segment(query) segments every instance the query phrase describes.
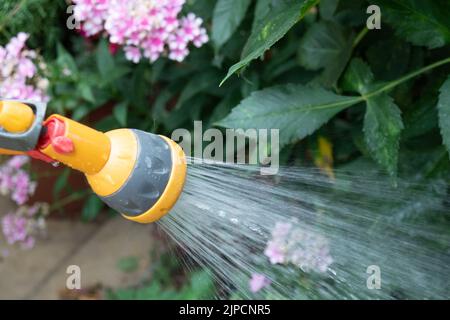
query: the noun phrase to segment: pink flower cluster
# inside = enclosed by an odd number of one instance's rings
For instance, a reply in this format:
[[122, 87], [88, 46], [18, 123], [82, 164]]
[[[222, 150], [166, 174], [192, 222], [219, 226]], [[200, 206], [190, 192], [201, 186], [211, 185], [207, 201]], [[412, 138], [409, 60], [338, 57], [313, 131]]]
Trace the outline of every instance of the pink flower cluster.
[[32, 249], [36, 241], [35, 236], [36, 234], [44, 232], [46, 226], [44, 217], [48, 214], [48, 206], [45, 204], [37, 203], [30, 207], [22, 206], [15, 212], [9, 213], [1, 219], [2, 230], [8, 244], [12, 245], [18, 243], [25, 249]]
[[5, 215], [1, 220], [2, 230], [8, 244], [20, 243], [23, 248], [28, 249], [32, 248], [35, 243], [35, 235], [39, 232], [45, 231], [45, 217], [49, 212], [47, 204], [40, 203], [36, 203], [31, 206], [23, 205], [28, 201], [30, 196], [34, 193], [36, 187], [36, 183], [32, 181], [29, 175], [23, 168], [29, 161], [29, 158], [25, 156], [14, 156], [0, 167], [0, 193], [5, 196], [10, 196], [13, 201], [17, 203], [19, 207], [15, 212], [11, 212]]
[[83, 33], [88, 36], [92, 36], [104, 31], [109, 37], [109, 42], [123, 46], [127, 60], [137, 63], [143, 58], [148, 58], [152, 63], [162, 56], [167, 55], [169, 59], [182, 62], [189, 53], [189, 46], [192, 42], [195, 47], [200, 47], [209, 40], [206, 29], [202, 27], [203, 21], [192, 13], [180, 18], [179, 15], [185, 3], [185, 0], [73, 0], [75, 5], [74, 16], [82, 25]]
[[255, 293], [259, 291], [265, 287], [269, 286], [271, 282], [265, 275], [257, 273], [253, 273], [251, 278], [249, 282], [249, 287], [251, 292]]
[[329, 251], [329, 246], [327, 240], [323, 237], [313, 232], [307, 231], [300, 227], [296, 227], [291, 223], [285, 223], [277, 222], [272, 232], [272, 239], [268, 242], [264, 253], [270, 260], [271, 264], [284, 264], [291, 263], [297, 266], [306, 272], [314, 271], [322, 273], [326, 272], [333, 261]]
[[31, 195], [33, 195], [36, 188], [36, 183], [32, 181], [28, 173], [21, 168], [29, 161], [29, 158], [25, 156], [15, 156], [0, 167], [0, 194], [6, 196], [10, 196], [13, 201], [18, 205], [22, 205], [26, 203]]
[[39, 58], [34, 50], [28, 50], [25, 45], [29, 35], [25, 33], [19, 33], [15, 38], [14, 36], [5, 47], [0, 46], [0, 97], [14, 99], [23, 99], [48, 102], [48, 96], [45, 94], [49, 84], [47, 79], [43, 78], [38, 75], [38, 67], [44, 69], [45, 65]]

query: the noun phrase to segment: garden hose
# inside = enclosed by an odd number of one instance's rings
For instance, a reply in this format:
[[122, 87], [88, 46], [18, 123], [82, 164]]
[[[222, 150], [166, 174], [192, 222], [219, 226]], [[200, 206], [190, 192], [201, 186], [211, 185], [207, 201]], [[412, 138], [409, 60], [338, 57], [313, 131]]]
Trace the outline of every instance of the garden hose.
[[51, 115], [44, 122], [45, 104], [13, 100], [0, 100], [0, 153], [9, 155], [24, 153], [48, 162], [59, 162], [84, 173], [91, 188], [108, 206], [119, 212], [127, 219], [142, 223], [154, 222], [169, 212], [178, 199], [182, 191], [186, 175], [186, 165], [185, 154], [180, 146], [167, 137], [132, 129], [120, 129], [103, 133], [60, 115]]

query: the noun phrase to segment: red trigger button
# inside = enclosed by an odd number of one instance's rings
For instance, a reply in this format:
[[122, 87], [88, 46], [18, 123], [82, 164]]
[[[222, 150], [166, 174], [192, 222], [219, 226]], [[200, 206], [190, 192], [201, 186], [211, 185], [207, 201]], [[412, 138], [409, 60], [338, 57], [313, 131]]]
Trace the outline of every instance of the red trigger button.
[[63, 136], [57, 136], [52, 139], [51, 144], [54, 149], [57, 153], [64, 154], [70, 153], [74, 151], [74, 146], [72, 140], [67, 137]]
[[57, 118], [50, 118], [44, 125], [46, 130], [44, 135], [40, 138], [39, 145], [39, 149], [44, 149], [50, 144], [56, 152], [61, 154], [65, 154], [70, 153], [74, 151], [74, 146], [73, 141], [69, 138], [65, 136], [66, 124], [61, 120]]

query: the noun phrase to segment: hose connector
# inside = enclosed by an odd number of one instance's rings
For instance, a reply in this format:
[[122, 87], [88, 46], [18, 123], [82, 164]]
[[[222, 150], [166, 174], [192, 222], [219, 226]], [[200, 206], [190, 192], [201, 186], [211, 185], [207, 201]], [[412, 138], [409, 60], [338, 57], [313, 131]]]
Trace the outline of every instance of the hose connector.
[[176, 202], [183, 189], [186, 173], [186, 165], [185, 154], [180, 146], [168, 138], [138, 130], [128, 129], [119, 129], [104, 133], [98, 131], [59, 115], [52, 115], [44, 122], [45, 133], [41, 138], [39, 144], [39, 151], [44, 154], [75, 169], [83, 172], [94, 192], [110, 207], [119, 212], [127, 219], [142, 223], [148, 223], [156, 221], [169, 212]]

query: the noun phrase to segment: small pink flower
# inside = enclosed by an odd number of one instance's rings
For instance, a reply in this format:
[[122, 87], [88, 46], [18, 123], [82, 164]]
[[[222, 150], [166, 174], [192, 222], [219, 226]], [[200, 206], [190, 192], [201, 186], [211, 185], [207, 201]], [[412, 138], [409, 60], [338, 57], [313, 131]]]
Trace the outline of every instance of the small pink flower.
[[182, 49], [179, 49], [171, 50], [169, 55], [169, 59], [181, 62], [185, 59], [185, 57], [189, 55], [189, 50], [186, 48]]
[[12, 99], [23, 99], [47, 102], [48, 98], [45, 93], [46, 88], [38, 86], [44, 79], [39, 77], [36, 63], [37, 55], [35, 51], [26, 49], [25, 43], [28, 38], [28, 34], [24, 33], [20, 33], [15, 37], [11, 38], [8, 44], [4, 47], [0, 46], [0, 64], [2, 67], [0, 71], [0, 97]]
[[201, 32], [201, 26], [203, 22], [201, 18], [197, 18], [193, 13], [189, 13], [186, 17], [182, 19], [181, 24], [181, 30], [182, 32], [189, 41], [191, 41], [195, 39], [195, 37], [199, 36]]
[[326, 238], [309, 230], [305, 230], [291, 223], [287, 223], [277, 222], [272, 232], [272, 239], [268, 242], [264, 253], [270, 260], [272, 264], [282, 263], [285, 264], [290, 263], [300, 268], [306, 272], [314, 271], [321, 273], [325, 273], [333, 262], [333, 259], [330, 254], [330, 249]]
[[194, 45], [198, 48], [202, 47], [201, 46], [209, 41], [209, 38], [207, 34], [205, 29], [201, 29], [200, 32], [200, 34], [194, 37], [193, 42]]
[[284, 263], [285, 259], [285, 255], [279, 243], [277, 243], [274, 241], [269, 241], [265, 250], [264, 253], [270, 260], [272, 264]]
[[19, 62], [18, 70], [19, 74], [27, 78], [31, 78], [35, 75], [36, 71], [36, 68], [32, 61], [28, 59], [21, 59]]
[[178, 32], [169, 36], [169, 40], [168, 44], [170, 49], [173, 50], [181, 50], [186, 48], [189, 42], [189, 40], [182, 32]]
[[6, 164], [6, 166], [10, 167], [17, 170], [21, 168], [26, 164], [29, 162], [29, 157], [25, 156], [13, 156]]
[[249, 287], [251, 292], [255, 293], [259, 291], [265, 287], [269, 285], [270, 285], [271, 281], [264, 275], [256, 273], [253, 273], [251, 278], [249, 282]]
[[141, 52], [139, 48], [130, 46], [128, 46], [124, 48], [125, 54], [127, 59], [135, 63], [137, 63], [140, 61], [142, 54], [141, 56]]
[[2, 230], [4, 235], [6, 239], [9, 244], [13, 244], [16, 242], [22, 242], [26, 239], [27, 235], [27, 221], [25, 218], [17, 216], [12, 213], [9, 213], [3, 217], [2, 222]]

